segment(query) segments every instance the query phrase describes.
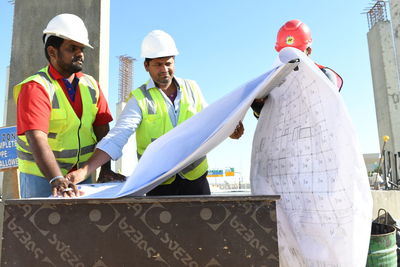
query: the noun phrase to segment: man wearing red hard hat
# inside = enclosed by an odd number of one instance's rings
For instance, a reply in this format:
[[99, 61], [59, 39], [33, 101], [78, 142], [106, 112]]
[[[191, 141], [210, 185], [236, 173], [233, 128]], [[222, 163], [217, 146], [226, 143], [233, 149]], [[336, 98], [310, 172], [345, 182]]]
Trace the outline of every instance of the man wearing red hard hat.
[[[312, 44], [312, 40], [310, 28], [304, 23], [299, 20], [295, 19], [287, 22], [280, 28], [277, 34], [277, 38], [275, 48], [276, 51], [279, 52], [286, 47], [291, 47], [296, 48], [304, 52], [308, 56], [310, 56], [312, 51], [311, 44]], [[333, 70], [327, 67], [315, 63], [321, 70], [329, 79], [333, 84], [337, 86], [339, 91], [341, 90], [343, 83], [343, 79]], [[257, 99], [253, 102], [252, 106], [254, 113], [254, 115], [258, 118], [261, 110], [264, 104], [264, 99]]]

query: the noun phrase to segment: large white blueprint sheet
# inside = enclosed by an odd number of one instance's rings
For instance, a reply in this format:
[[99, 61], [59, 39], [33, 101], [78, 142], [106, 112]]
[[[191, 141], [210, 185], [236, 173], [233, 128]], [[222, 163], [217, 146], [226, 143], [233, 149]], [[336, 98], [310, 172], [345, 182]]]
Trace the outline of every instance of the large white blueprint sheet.
[[239, 121], [243, 119], [254, 98], [264, 94], [275, 86], [274, 84], [283, 76], [292, 69], [291, 64], [286, 64], [273, 69], [238, 88], [216, 102], [210, 105], [205, 109], [188, 120], [178, 126], [149, 145], [145, 151], [132, 174], [128, 177], [127, 182], [101, 185], [83, 185], [79, 188], [86, 193], [82, 198], [115, 198], [128, 195], [137, 196], [142, 195], [161, 183], [191, 163], [202, 157], [228, 137], [234, 130]]
[[335, 267], [350, 267], [365, 266], [369, 242], [372, 217], [372, 200], [365, 165], [358, 144], [355, 132], [343, 101], [338, 91], [312, 61], [302, 53], [292, 49], [285, 49], [279, 54], [283, 63], [292, 58], [300, 58], [299, 70], [290, 73], [283, 84], [270, 93], [260, 116], [253, 141], [251, 175], [252, 193], [257, 194], [277, 194], [282, 196], [277, 203], [278, 238], [281, 267], [304, 266]]

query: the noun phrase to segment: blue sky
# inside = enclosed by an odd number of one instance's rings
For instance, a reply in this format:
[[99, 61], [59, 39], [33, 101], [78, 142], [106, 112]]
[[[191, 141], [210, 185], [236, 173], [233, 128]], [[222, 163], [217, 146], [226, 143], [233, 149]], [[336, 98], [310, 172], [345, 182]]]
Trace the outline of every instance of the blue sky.
[[[367, 40], [368, 25], [366, 15], [361, 14], [371, 1], [358, 0], [354, 1], [338, 0], [269, 1], [263, 0], [218, 0], [186, 1], [176, 0], [164, 1], [160, 0], [146, 1], [111, 0], [110, 9], [110, 66], [108, 92], [110, 109], [115, 115], [115, 105], [118, 100], [118, 55], [127, 55], [137, 59], [135, 66], [134, 86], [138, 87], [149, 78], [143, 67], [143, 61], [140, 57], [140, 44], [145, 35], [151, 30], [161, 29], [172, 35], [181, 54], [176, 57], [176, 76], [196, 80], [202, 89], [207, 102], [211, 103], [233, 90], [245, 82], [268, 70], [277, 55], [274, 49], [276, 34], [281, 25], [291, 19], [300, 19], [310, 26], [313, 37], [313, 50], [312, 59], [320, 64], [331, 67], [343, 77], [344, 85], [341, 94], [347, 106], [357, 132], [363, 153], [379, 152], [379, 146]], [[247, 179], [249, 171], [252, 140], [256, 122], [249, 111], [244, 121], [245, 134], [239, 141], [227, 140], [208, 155], [210, 167], [217, 168], [233, 167]], [[5, 0], [0, 0], [0, 30], [1, 34], [0, 51], [0, 80], [1, 100], [0, 119], [3, 124], [4, 99], [6, 78], [6, 69], [10, 61], [13, 6]]]

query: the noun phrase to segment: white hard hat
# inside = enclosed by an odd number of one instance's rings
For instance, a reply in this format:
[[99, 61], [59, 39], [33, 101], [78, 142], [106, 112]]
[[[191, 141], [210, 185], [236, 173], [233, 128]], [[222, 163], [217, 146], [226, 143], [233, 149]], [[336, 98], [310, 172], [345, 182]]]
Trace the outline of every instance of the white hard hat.
[[89, 43], [88, 34], [87, 28], [85, 27], [84, 23], [81, 18], [73, 14], [69, 14], [63, 13], [65, 14], [60, 14], [51, 19], [48, 24], [46, 28], [42, 33], [46, 35], [45, 40], [45, 44], [48, 37], [51, 36], [56, 36], [65, 39], [75, 41], [83, 45], [88, 47], [93, 48]]
[[161, 30], [153, 30], [143, 39], [141, 47], [141, 57], [146, 58], [157, 58], [171, 56], [175, 56], [179, 54], [174, 41], [172, 37], [167, 33]]

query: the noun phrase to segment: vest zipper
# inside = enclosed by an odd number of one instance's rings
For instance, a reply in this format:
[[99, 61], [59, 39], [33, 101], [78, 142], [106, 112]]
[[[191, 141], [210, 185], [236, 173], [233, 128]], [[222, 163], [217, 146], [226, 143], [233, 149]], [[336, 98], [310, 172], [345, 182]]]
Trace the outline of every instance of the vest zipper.
[[77, 169], [81, 167], [79, 166], [78, 165], [80, 157], [81, 144], [80, 141], [80, 129], [82, 125], [82, 121], [80, 119], [80, 123], [79, 125], [77, 134], [78, 136], [78, 145], [77, 160], [76, 164], [75, 164]]

